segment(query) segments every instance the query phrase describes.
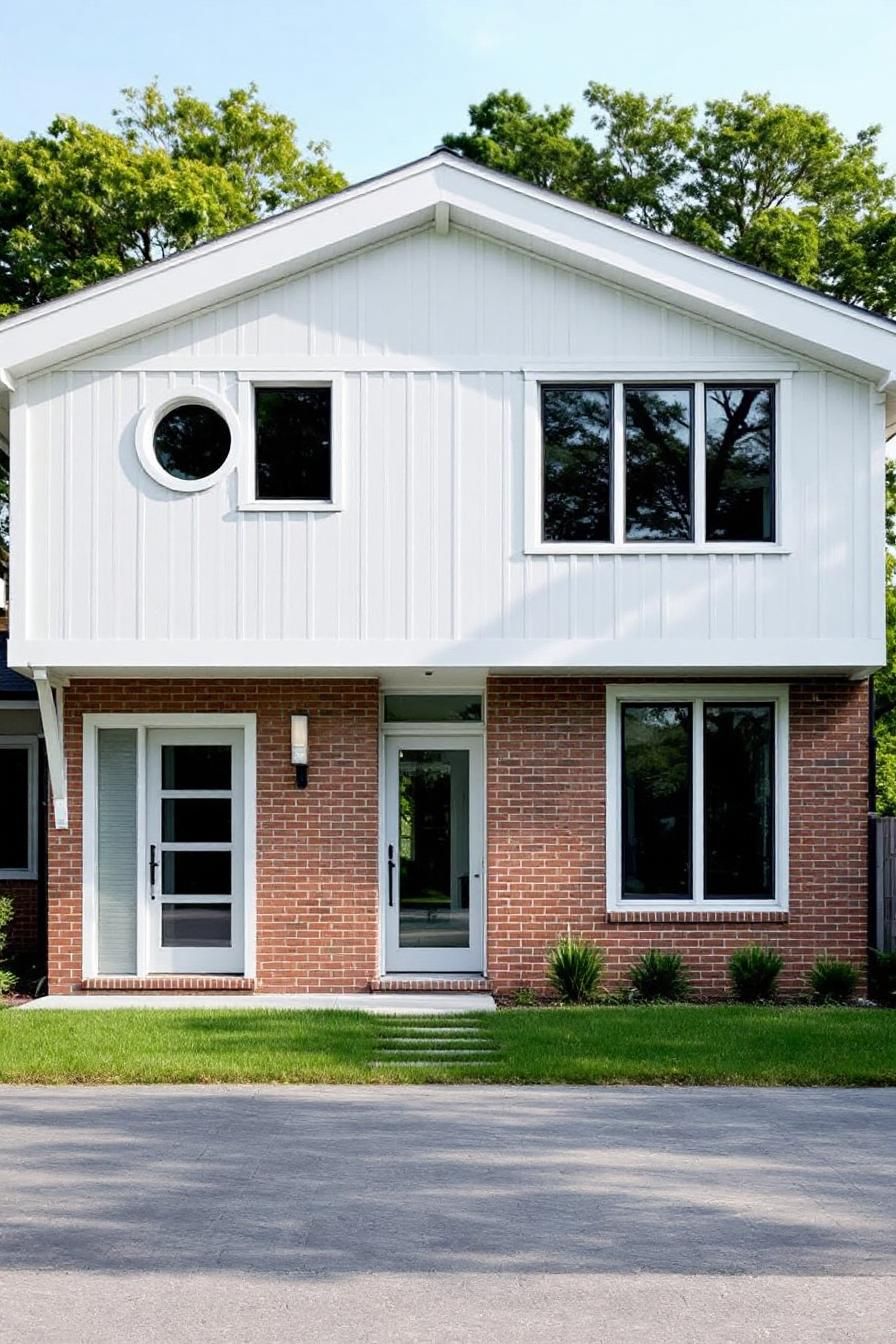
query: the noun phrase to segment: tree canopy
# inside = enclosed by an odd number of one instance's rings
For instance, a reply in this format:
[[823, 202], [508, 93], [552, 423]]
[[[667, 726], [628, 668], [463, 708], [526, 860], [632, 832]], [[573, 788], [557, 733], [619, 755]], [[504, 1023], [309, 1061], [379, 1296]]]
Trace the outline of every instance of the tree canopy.
[[188, 88], [177, 88], [168, 100], [156, 81], [144, 88], [122, 90], [123, 105], [113, 113], [115, 130], [106, 130], [69, 116], [56, 116], [46, 131], [16, 141], [0, 135], [0, 317], [215, 237], [275, 211], [307, 202], [343, 188], [346, 180], [329, 164], [325, 142], [300, 146], [294, 121], [264, 105], [255, 86], [232, 90], [213, 105], [196, 98]]
[[767, 93], [744, 93], [738, 101], [710, 99], [703, 109], [591, 82], [582, 97], [594, 133], [577, 134], [573, 104], [537, 110], [520, 94], [502, 90], [469, 107], [469, 128], [445, 135], [443, 143], [482, 163], [761, 268], [843, 300], [887, 314], [896, 314], [896, 185], [878, 156], [879, 126], [863, 127], [851, 141], [823, 113], [771, 100]]

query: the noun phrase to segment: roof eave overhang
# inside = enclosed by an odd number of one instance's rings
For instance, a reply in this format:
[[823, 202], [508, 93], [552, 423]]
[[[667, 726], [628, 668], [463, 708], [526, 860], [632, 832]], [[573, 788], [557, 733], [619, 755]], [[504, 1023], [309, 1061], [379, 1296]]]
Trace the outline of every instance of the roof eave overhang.
[[441, 152], [342, 193], [42, 307], [0, 324], [0, 365], [12, 379], [68, 361], [183, 316], [436, 220], [438, 206], [442, 223], [446, 204], [453, 222], [791, 351], [886, 386], [896, 362], [896, 325], [697, 248]]

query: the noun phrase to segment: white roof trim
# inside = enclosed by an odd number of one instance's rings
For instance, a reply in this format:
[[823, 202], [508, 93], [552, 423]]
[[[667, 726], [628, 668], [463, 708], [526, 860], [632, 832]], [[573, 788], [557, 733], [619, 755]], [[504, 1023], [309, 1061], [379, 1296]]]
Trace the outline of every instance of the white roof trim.
[[132, 337], [140, 332], [427, 223], [444, 222], [446, 205], [452, 221], [657, 299], [878, 382], [896, 366], [896, 324], [672, 238], [476, 165], [444, 149], [430, 156], [312, 204], [270, 218], [166, 260], [40, 306], [0, 323], [0, 367], [15, 378]]

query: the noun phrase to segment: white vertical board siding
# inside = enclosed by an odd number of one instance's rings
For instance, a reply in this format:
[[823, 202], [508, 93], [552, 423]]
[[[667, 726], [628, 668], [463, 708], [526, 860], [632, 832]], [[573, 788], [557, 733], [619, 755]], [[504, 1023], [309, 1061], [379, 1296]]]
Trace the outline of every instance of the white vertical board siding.
[[[872, 451], [881, 415], [868, 385], [791, 360], [790, 418], [777, 451], [784, 554], [524, 554], [524, 368], [586, 366], [599, 377], [603, 363], [656, 358], [658, 370], [676, 359], [722, 361], [778, 367], [783, 355], [726, 330], [458, 230], [444, 237], [419, 232], [213, 310], [23, 384], [16, 398], [28, 406], [28, 606], [21, 638], [36, 640], [143, 640], [149, 650], [168, 641], [392, 640], [465, 641], [504, 639], [626, 641], [658, 641], [866, 639], [881, 635], [880, 564], [877, 549], [882, 466]], [[137, 461], [132, 435], [140, 408], [170, 389], [204, 387], [238, 405], [239, 373], [265, 359], [282, 372], [315, 358], [344, 373], [340, 384], [345, 504], [332, 513], [239, 511], [236, 469], [207, 491], [177, 494], [150, 480]]]

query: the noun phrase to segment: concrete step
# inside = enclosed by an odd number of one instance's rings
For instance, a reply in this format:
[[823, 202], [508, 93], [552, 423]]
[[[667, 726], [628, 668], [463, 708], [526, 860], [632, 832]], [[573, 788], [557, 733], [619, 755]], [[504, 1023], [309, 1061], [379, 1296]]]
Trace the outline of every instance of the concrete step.
[[372, 993], [398, 993], [415, 994], [426, 993], [449, 994], [467, 994], [480, 993], [484, 995], [490, 994], [491, 986], [487, 978], [479, 976], [447, 975], [443, 976], [381, 976], [370, 981], [370, 989]]
[[381, 1056], [400, 1057], [437, 1055], [441, 1057], [465, 1057], [469, 1055], [496, 1055], [500, 1053], [495, 1047], [488, 1045], [471, 1045], [467, 1048], [447, 1050], [438, 1046], [427, 1047], [407, 1046], [388, 1048], [380, 1047], [375, 1054]]
[[406, 1068], [461, 1067], [472, 1064], [483, 1067], [494, 1065], [498, 1062], [497, 1058], [491, 1057], [470, 1056], [466, 1058], [460, 1058], [454, 1057], [447, 1059], [436, 1057], [423, 1059], [413, 1058], [376, 1059], [371, 1062], [371, 1068], [384, 1068], [397, 1067]]

